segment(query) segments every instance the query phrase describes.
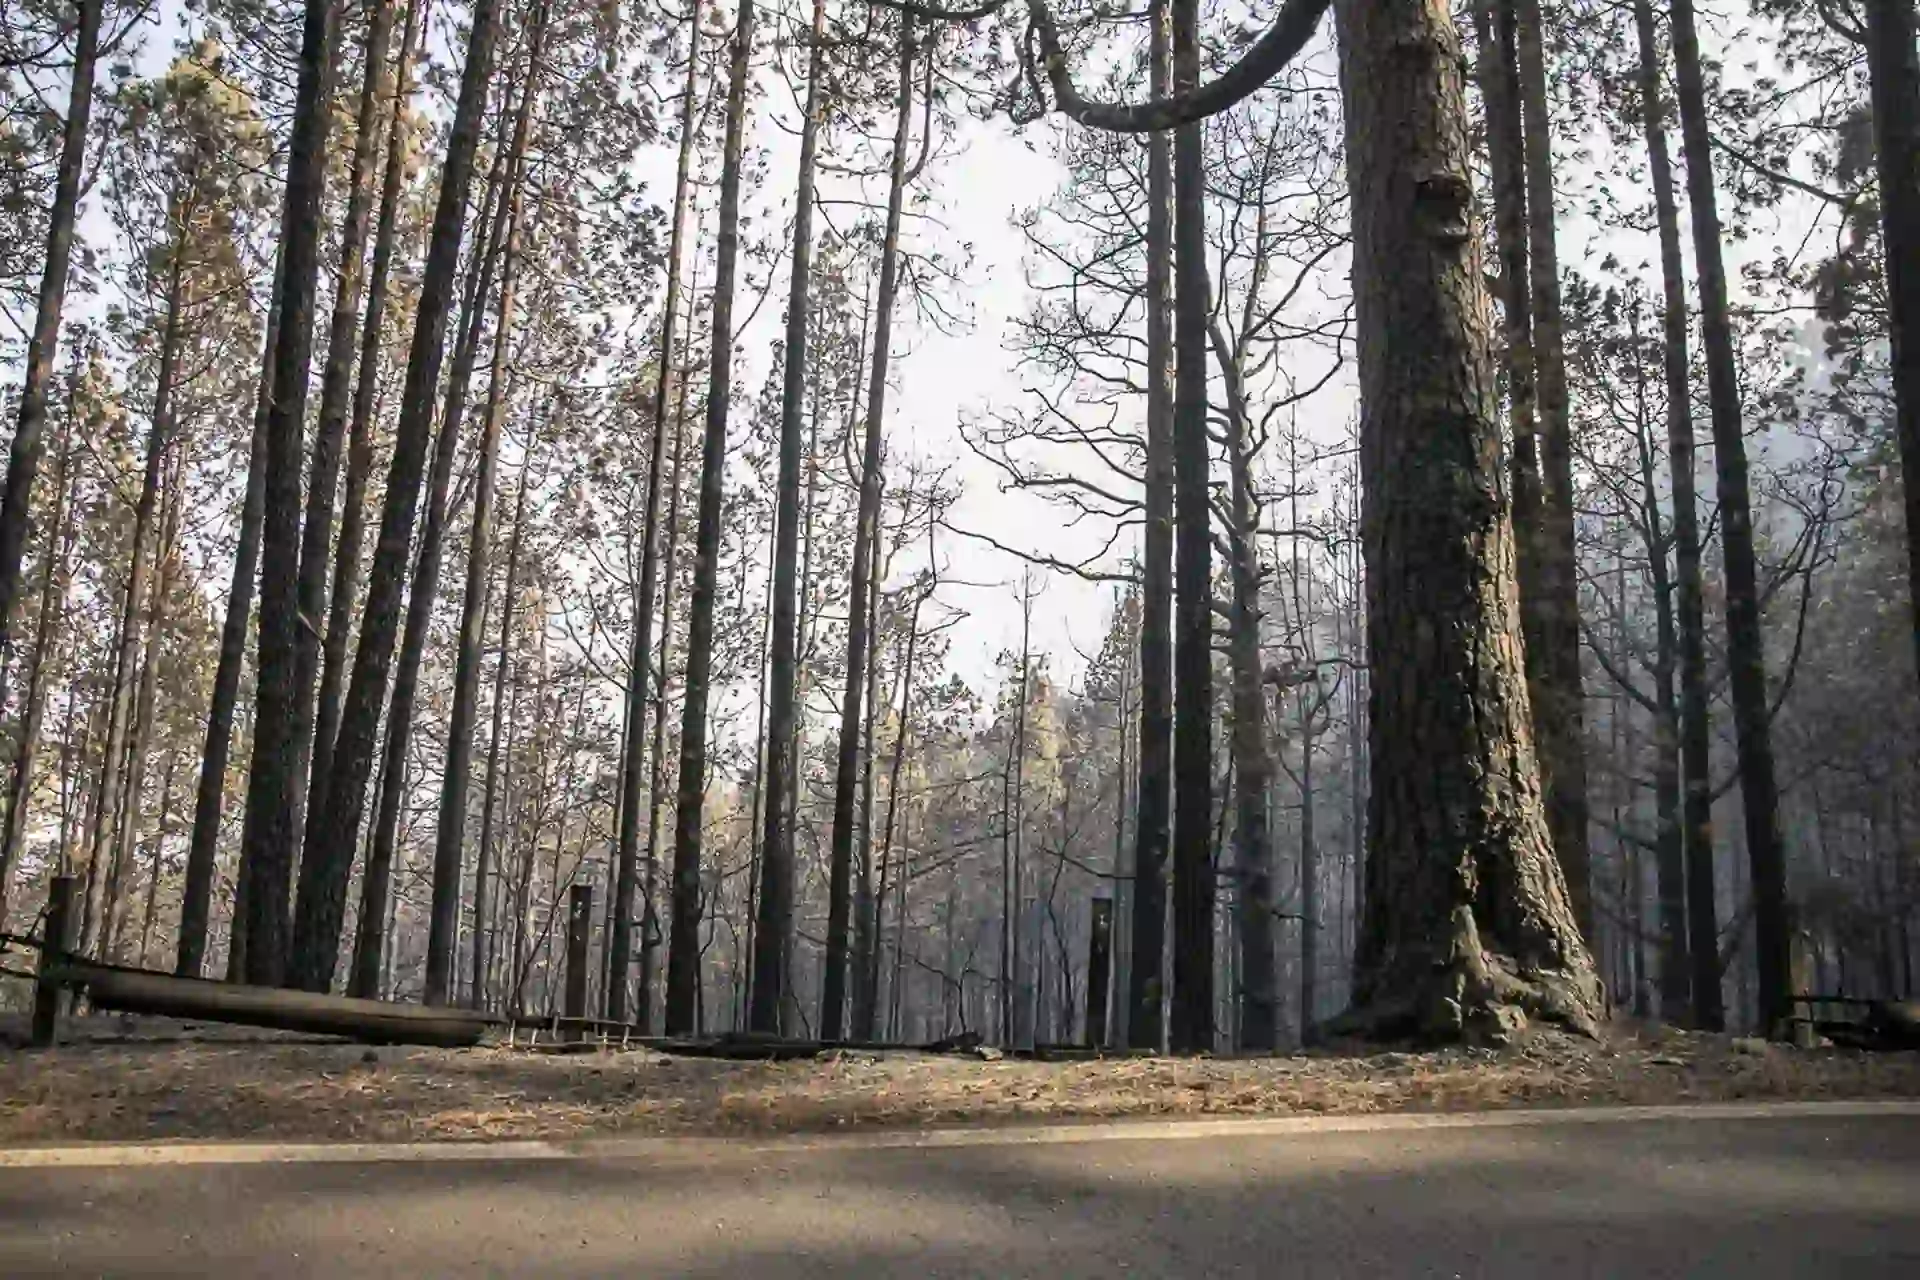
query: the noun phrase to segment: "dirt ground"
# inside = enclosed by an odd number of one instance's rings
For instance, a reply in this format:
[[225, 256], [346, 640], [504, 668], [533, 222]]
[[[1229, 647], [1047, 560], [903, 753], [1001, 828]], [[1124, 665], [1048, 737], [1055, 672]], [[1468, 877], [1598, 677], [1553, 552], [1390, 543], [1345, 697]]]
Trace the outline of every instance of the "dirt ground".
[[1622, 1023], [1598, 1043], [1545, 1034], [1516, 1049], [1387, 1053], [1331, 1050], [1271, 1058], [1125, 1059], [1055, 1063], [902, 1053], [840, 1053], [813, 1060], [773, 1063], [686, 1058], [645, 1051], [552, 1055], [501, 1046], [468, 1050], [373, 1048], [231, 1029], [99, 1019], [55, 1051], [0, 1049], [0, 1145], [97, 1140], [206, 1139], [402, 1140], [785, 1132], [1110, 1118], [1425, 1111], [1759, 1099], [1920, 1097], [1920, 1054], [1811, 1050]]

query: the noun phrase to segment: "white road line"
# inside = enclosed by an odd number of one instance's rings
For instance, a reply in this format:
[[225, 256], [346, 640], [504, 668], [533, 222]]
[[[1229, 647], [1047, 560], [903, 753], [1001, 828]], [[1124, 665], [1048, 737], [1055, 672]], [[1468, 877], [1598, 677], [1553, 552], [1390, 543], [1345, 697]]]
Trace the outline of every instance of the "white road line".
[[1487, 1128], [1527, 1128], [1624, 1123], [1904, 1117], [1920, 1117], [1920, 1100], [1731, 1103], [1513, 1110], [1470, 1113], [1400, 1113], [1211, 1118], [1164, 1121], [1122, 1121], [1075, 1125], [904, 1130], [765, 1138], [627, 1138], [396, 1143], [263, 1143], [235, 1142], [107, 1143], [0, 1150], [0, 1170], [118, 1168], [276, 1164], [523, 1162], [578, 1160], [643, 1160], [855, 1150], [942, 1149], [1130, 1141], [1176, 1141], [1248, 1137]]

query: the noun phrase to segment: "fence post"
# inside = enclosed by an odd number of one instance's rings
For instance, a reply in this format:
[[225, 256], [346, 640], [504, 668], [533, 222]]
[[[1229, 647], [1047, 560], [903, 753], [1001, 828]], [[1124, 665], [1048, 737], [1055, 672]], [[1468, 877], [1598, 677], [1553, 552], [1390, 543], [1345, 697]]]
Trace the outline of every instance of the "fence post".
[[[567, 942], [567, 962], [564, 997], [564, 1016], [571, 1019], [584, 1018], [586, 1014], [589, 960], [592, 920], [593, 886], [589, 884], [576, 884], [570, 887]], [[576, 1027], [567, 1032], [566, 1039], [577, 1042], [581, 1037], [581, 1031]]]
[[51, 878], [44, 922], [31, 1027], [31, 1043], [36, 1047], [51, 1047], [57, 1040], [57, 1028], [64, 994], [60, 984], [53, 975], [64, 959], [71, 939], [72, 910], [78, 878], [70, 875], [57, 875]]
[[1085, 1038], [1088, 1046], [1095, 1049], [1103, 1048], [1107, 1035], [1108, 1005], [1113, 903], [1110, 897], [1094, 897], [1091, 903], [1088, 970], [1086, 993]]

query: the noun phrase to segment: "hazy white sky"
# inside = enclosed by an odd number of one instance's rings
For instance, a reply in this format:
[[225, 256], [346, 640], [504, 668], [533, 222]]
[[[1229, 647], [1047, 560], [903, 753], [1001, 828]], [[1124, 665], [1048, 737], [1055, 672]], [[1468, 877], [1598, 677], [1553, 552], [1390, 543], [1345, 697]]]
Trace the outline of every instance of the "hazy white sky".
[[[921, 180], [939, 222], [910, 219], [908, 235], [970, 245], [973, 259], [957, 289], [972, 323], [964, 332], [943, 334], [916, 323], [908, 306], [896, 313], [894, 379], [887, 414], [892, 456], [951, 460], [967, 491], [952, 522], [1065, 559], [1087, 554], [1104, 541], [1104, 529], [1063, 529], [1059, 511], [1031, 495], [1001, 493], [996, 471], [972, 456], [959, 435], [962, 415], [1018, 402], [1024, 387], [1015, 352], [1008, 349], [1009, 322], [1031, 302], [1021, 269], [1025, 241], [1012, 222], [1016, 212], [1052, 197], [1064, 175], [1051, 153], [1057, 120], [1015, 131], [1005, 120], [963, 123]], [[952, 665], [980, 689], [999, 650], [1018, 645], [1020, 620], [1017, 592], [1022, 563], [985, 545], [948, 534], [940, 550], [952, 578], [975, 585], [950, 585], [941, 598], [970, 617], [952, 632]], [[1097, 649], [1107, 623], [1113, 589], [1053, 574], [1034, 608], [1035, 645], [1052, 653], [1056, 674], [1077, 673], [1080, 653]], [[775, 234], [790, 214], [795, 145], [791, 94], [768, 72], [760, 81], [751, 141], [769, 151], [767, 173], [746, 195], [764, 231]], [[1652, 254], [1649, 241], [1600, 238], [1581, 209], [1592, 190], [1581, 166], [1562, 181], [1563, 267], [1576, 268], [1621, 249], [1631, 265]], [[735, 371], [736, 406], [743, 410], [765, 378], [769, 345], [779, 334], [785, 286], [784, 258], [772, 280], [773, 295], [741, 337], [744, 355]], [[1791, 201], [1765, 218], [1753, 238], [1729, 245], [1734, 280], [1741, 262], [1767, 256], [1802, 235], [1810, 210]], [[161, 26], [149, 27], [141, 71], [158, 70], [181, 30], [179, 0], [161, 0]], [[1355, 400], [1349, 369], [1315, 409], [1316, 426], [1332, 438], [1350, 422]], [[660, 144], [635, 160], [655, 199], [671, 200], [671, 121]], [[112, 236], [95, 199], [87, 222], [91, 240], [105, 244]], [[436, 5], [437, 47], [448, 61], [442, 15]], [[868, 197], [884, 201], [884, 180], [867, 183]], [[1323, 33], [1315, 56], [1330, 64]], [[776, 19], [763, 13], [763, 37]]]

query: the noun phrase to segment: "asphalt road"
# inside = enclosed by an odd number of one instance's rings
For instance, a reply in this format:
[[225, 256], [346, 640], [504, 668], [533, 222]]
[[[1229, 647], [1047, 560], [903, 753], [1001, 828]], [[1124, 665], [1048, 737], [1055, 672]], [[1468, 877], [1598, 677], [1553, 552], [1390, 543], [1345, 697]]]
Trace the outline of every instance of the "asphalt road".
[[612, 1145], [499, 1159], [465, 1159], [262, 1156], [234, 1165], [209, 1152], [205, 1162], [83, 1167], [9, 1167], [0, 1152], [0, 1276], [417, 1276], [860, 1277], [1366, 1277], [1388, 1276], [1619, 1277], [1920, 1277], [1920, 1108], [1874, 1115], [1676, 1118], [1325, 1130], [1108, 1130], [1066, 1139], [972, 1141], [921, 1149], [832, 1142], [755, 1147], [717, 1143]]

